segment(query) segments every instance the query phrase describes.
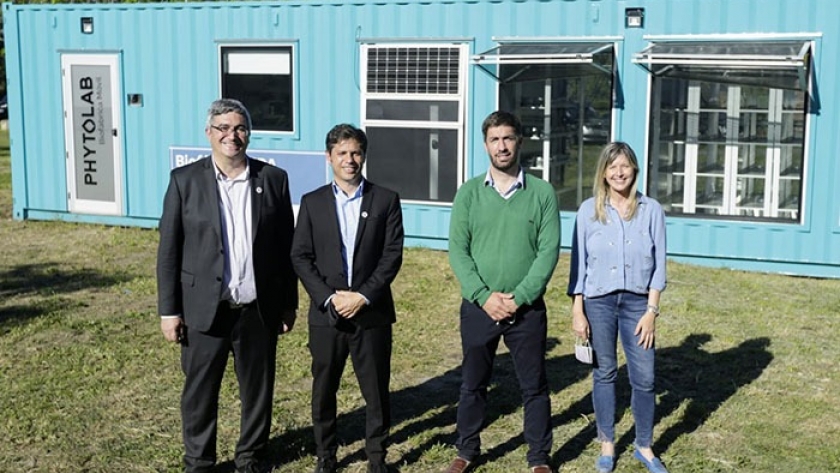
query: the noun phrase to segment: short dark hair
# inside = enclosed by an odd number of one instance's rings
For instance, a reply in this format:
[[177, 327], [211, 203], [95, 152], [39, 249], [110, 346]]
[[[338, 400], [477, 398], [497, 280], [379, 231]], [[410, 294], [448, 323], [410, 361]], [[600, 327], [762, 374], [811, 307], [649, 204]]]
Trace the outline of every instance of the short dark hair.
[[212, 125], [212, 121], [215, 116], [221, 115], [233, 112], [242, 115], [246, 120], [247, 125], [249, 132], [252, 128], [252, 123], [250, 113], [242, 102], [238, 100], [225, 98], [221, 98], [211, 103], [207, 113], [207, 120], [206, 127]]
[[327, 133], [325, 143], [327, 152], [331, 152], [334, 146], [340, 142], [348, 139], [352, 139], [358, 142], [362, 150], [362, 152], [366, 154], [367, 148], [367, 137], [364, 131], [350, 124], [337, 124]]
[[501, 111], [495, 111], [486, 117], [482, 125], [482, 130], [483, 136], [486, 140], [487, 135], [487, 131], [489, 128], [501, 126], [509, 126], [514, 128], [515, 134], [518, 139], [523, 137], [523, 127], [521, 122], [517, 116], [509, 112]]

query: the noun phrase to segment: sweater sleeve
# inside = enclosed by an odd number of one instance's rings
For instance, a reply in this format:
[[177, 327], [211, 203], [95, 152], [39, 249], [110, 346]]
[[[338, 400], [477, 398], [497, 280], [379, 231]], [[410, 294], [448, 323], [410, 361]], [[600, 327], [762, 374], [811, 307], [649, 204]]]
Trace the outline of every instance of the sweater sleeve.
[[514, 298], [517, 304], [531, 304], [544, 294], [548, 284], [558, 262], [560, 245], [560, 226], [559, 211], [556, 196], [552, 188], [548, 188], [548, 192], [543, 195], [539, 201], [540, 221], [537, 238], [537, 251], [536, 256], [529, 269], [527, 274], [517, 286], [514, 292]]
[[449, 239], [449, 255], [450, 265], [461, 286], [461, 294], [464, 299], [483, 305], [492, 293], [479, 274], [478, 270], [470, 250], [472, 235], [469, 220], [470, 209], [474, 195], [474, 187], [466, 183], [457, 193], [453, 204], [450, 218]]

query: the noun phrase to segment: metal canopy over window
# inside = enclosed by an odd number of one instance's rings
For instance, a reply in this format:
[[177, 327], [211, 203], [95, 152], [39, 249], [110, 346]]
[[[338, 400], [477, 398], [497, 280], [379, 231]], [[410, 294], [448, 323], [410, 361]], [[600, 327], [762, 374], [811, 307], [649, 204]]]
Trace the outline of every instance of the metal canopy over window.
[[518, 82], [566, 77], [580, 77], [605, 74], [612, 74], [613, 64], [613, 44], [601, 42], [512, 42], [501, 44], [487, 51], [471, 57], [473, 63], [502, 83]]
[[701, 41], [677, 41], [655, 42], [634, 56], [633, 61], [647, 69], [656, 76], [673, 77], [712, 82], [763, 86], [772, 88], [808, 90], [808, 72], [810, 61], [810, 41], [798, 41], [739, 41], [723, 42]]

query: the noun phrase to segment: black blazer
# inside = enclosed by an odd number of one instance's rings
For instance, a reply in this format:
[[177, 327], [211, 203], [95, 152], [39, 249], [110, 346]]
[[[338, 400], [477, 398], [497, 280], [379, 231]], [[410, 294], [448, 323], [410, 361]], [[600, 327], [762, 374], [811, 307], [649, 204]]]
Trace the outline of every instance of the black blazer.
[[[160, 239], [157, 264], [158, 310], [160, 315], [182, 315], [187, 326], [197, 331], [207, 331], [211, 326], [223, 291], [224, 253], [218, 190], [212, 159], [208, 157], [172, 171], [163, 206], [163, 212], [160, 222]], [[294, 229], [294, 217], [291, 204], [287, 173], [281, 169], [248, 157], [250, 176], [252, 212], [252, 257], [259, 311], [269, 329], [277, 330], [284, 314], [292, 318], [298, 304], [297, 280], [289, 256]]]
[[326, 300], [337, 290], [352, 290], [360, 293], [369, 299], [370, 305], [366, 306], [350, 321], [364, 328], [392, 324], [396, 319], [393, 298], [390, 285], [397, 275], [402, 263], [404, 233], [400, 201], [397, 193], [367, 181], [364, 185], [359, 222], [355, 243], [352, 287], [348, 287], [348, 278], [345, 271], [341, 249], [341, 236], [332, 184], [325, 185], [303, 196], [300, 207], [291, 255], [293, 265], [311, 300], [308, 319], [309, 325], [329, 325], [329, 316], [324, 308]]

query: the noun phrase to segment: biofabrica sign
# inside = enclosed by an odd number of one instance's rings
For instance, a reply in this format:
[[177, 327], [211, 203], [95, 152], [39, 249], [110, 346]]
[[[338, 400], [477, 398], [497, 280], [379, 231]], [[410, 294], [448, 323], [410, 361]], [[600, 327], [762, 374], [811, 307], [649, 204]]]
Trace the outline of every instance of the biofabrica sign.
[[[329, 182], [330, 176], [324, 152], [308, 151], [289, 151], [255, 150], [249, 149], [247, 153], [249, 157], [263, 161], [274, 166], [280, 167], [288, 173], [291, 198], [294, 205], [298, 205], [303, 194], [319, 187]], [[210, 155], [211, 149], [207, 147], [170, 147], [170, 168], [174, 169], [186, 165]]]

